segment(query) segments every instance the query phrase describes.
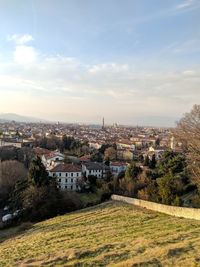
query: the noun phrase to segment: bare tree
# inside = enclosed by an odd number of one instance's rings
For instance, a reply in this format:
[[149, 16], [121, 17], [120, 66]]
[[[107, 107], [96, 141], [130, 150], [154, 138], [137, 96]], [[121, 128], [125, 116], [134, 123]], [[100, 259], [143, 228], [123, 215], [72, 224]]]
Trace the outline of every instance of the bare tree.
[[193, 180], [200, 190], [200, 105], [194, 105], [191, 111], [191, 112], [185, 114], [183, 118], [177, 123], [177, 127], [174, 133], [177, 140], [181, 142], [184, 149], [186, 153]]
[[20, 180], [24, 180], [27, 176], [27, 171], [22, 163], [19, 162], [14, 160], [8, 160], [10, 161], [6, 161], [0, 162], [0, 194], [6, 197], [10, 193], [14, 186], [16, 182]]
[[117, 153], [115, 149], [113, 147], [110, 147], [106, 148], [106, 149], [104, 153], [104, 157], [105, 159], [116, 160]]

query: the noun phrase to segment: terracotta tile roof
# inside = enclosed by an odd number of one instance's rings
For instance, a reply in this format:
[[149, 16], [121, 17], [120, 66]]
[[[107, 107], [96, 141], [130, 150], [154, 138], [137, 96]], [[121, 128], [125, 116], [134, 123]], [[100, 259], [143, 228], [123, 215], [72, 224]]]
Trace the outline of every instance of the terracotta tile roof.
[[112, 162], [111, 161], [110, 166], [126, 166], [129, 165], [125, 162]]
[[55, 167], [51, 169], [51, 172], [80, 172], [82, 171], [81, 166], [73, 164], [68, 164], [62, 163], [55, 166]]
[[78, 159], [81, 161], [90, 161], [91, 156], [90, 155], [86, 155], [81, 157]]
[[53, 152], [51, 151], [50, 150], [38, 147], [37, 147], [35, 148], [34, 149], [34, 153], [38, 156], [47, 155]]

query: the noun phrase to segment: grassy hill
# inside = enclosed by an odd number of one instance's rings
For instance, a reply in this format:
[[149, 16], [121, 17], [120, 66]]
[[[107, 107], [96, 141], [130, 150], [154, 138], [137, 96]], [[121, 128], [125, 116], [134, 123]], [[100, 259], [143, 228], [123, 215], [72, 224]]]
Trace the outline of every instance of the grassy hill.
[[200, 266], [200, 222], [186, 219], [172, 217], [143, 209], [137, 208], [127, 204], [115, 202], [108, 202], [97, 206], [48, 220], [32, 225], [31, 228], [22, 232], [20, 227], [0, 232], [0, 266], [188, 266]]

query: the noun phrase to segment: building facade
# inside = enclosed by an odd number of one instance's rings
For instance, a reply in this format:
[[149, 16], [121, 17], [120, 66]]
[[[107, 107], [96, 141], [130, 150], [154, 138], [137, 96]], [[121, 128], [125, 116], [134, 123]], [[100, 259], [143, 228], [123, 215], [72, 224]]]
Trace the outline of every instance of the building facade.
[[57, 181], [58, 187], [58, 188], [62, 190], [75, 191], [79, 189], [78, 182], [82, 177], [82, 171], [81, 166], [77, 165], [71, 164], [60, 163], [50, 170], [49, 171], [49, 176], [51, 177], [55, 177]]

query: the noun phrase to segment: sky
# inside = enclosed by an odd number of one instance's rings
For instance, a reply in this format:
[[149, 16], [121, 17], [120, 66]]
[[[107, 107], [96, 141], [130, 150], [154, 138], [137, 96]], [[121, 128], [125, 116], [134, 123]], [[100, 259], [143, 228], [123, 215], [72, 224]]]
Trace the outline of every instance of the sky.
[[94, 123], [100, 123], [105, 116], [105, 123], [115, 123], [131, 125], [141, 125], [172, 126], [185, 112], [189, 112], [194, 104], [200, 104], [200, 0], [55, 0], [0, 0], [0, 113], [15, 113], [55, 121]]

